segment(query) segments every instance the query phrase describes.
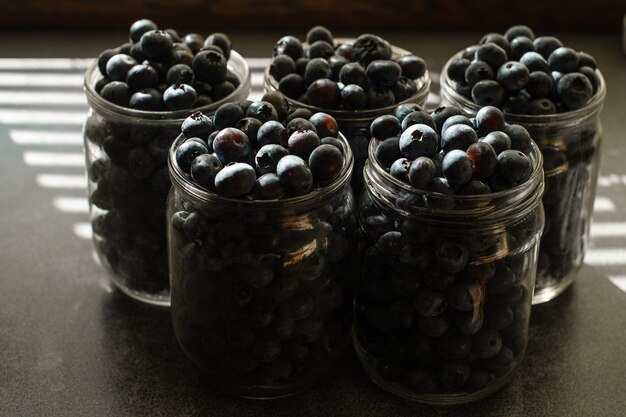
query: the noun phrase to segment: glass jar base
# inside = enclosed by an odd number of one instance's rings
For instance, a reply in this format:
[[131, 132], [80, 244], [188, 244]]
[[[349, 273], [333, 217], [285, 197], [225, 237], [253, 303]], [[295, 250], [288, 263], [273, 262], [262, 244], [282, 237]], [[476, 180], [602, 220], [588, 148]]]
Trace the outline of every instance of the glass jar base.
[[[366, 373], [373, 383], [385, 391], [409, 401], [431, 405], [444, 406], [452, 406], [464, 404], [476, 401], [486, 397], [499, 390], [507, 384], [511, 378], [516, 368], [514, 365], [511, 370], [490, 385], [481, 390], [475, 392], [455, 394], [451, 393], [433, 394], [416, 394], [403, 386], [385, 379], [372, 367], [369, 356], [363, 347], [362, 347], [353, 332], [353, 342], [357, 357]], [[525, 352], [522, 352], [517, 358], [516, 362], [519, 363], [523, 358]]]
[[[547, 285], [543, 285], [540, 287], [535, 286], [535, 291], [532, 300], [532, 305], [541, 304], [552, 300], [558, 296], [571, 286], [577, 273], [579, 268], [577, 268], [558, 281], [554, 280], [554, 284]], [[552, 280], [550, 277], [541, 278], [538, 274], [537, 278], [537, 282], [548, 282]]]
[[169, 294], [152, 294], [144, 292], [131, 289], [119, 282], [114, 278], [110, 279], [116, 287], [122, 292], [126, 295], [138, 301], [148, 304], [163, 307], [170, 308], [170, 299]]

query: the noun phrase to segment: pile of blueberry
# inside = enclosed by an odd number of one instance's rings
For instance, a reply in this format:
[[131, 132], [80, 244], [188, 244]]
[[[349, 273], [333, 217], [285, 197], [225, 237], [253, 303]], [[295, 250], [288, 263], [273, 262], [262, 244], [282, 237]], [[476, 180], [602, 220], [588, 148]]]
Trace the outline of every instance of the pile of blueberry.
[[[503, 112], [492, 106], [483, 107], [477, 113], [475, 118], [468, 118], [456, 107], [441, 107], [429, 114], [413, 104], [400, 104], [392, 115], [380, 116], [373, 121], [370, 128], [372, 137], [380, 141], [375, 150], [376, 161], [395, 178], [416, 188], [449, 196], [459, 195], [478, 196], [511, 188], [528, 180], [533, 168], [529, 155], [532, 148], [532, 140], [527, 130], [519, 125], [505, 123]], [[455, 204], [454, 198], [437, 202], [443, 209]]]
[[[235, 394], [253, 397], [271, 397], [292, 393], [311, 383], [334, 365], [349, 345], [352, 301], [348, 286], [355, 259], [356, 227], [355, 204], [350, 186], [346, 185], [336, 192], [304, 202], [294, 209], [251, 207], [241, 211], [237, 200], [225, 208], [198, 205], [187, 199], [184, 191], [176, 191], [170, 218], [171, 299], [175, 332], [184, 350], [209, 376], [216, 385]], [[175, 151], [177, 165], [197, 185], [225, 197], [258, 200], [304, 195], [316, 187], [333, 181], [344, 166], [345, 142], [339, 140], [335, 120], [325, 114], [298, 110], [287, 114], [285, 97], [276, 92], [265, 94], [261, 101], [222, 105], [212, 118], [196, 112], [183, 122], [182, 131], [187, 138]]]
[[535, 37], [533, 30], [526, 26], [518, 25], [510, 28], [503, 35], [498, 33], [487, 33], [478, 44], [465, 49], [459, 58], [449, 63], [447, 77], [454, 82], [453, 88], [460, 94], [482, 106], [490, 105], [502, 108], [506, 113], [517, 114], [542, 115], [564, 112], [584, 107], [598, 90], [601, 81], [596, 70], [596, 61], [591, 55], [565, 47], [559, 39], [551, 36]]
[[[407, 398], [436, 401], [451, 394], [475, 398], [505, 383], [526, 348], [528, 324], [536, 261], [535, 252], [542, 226], [541, 211], [537, 209], [518, 221], [487, 228], [462, 219], [463, 225], [436, 222], [425, 216], [405, 216], [400, 195], [396, 207], [387, 206], [369, 187], [359, 203], [359, 222], [364, 235], [364, 254], [356, 300], [355, 332], [357, 352], [366, 369], [380, 385]], [[395, 111], [397, 116], [383, 116], [372, 123], [373, 135], [382, 139], [376, 151], [377, 161], [395, 177], [417, 188], [446, 194], [478, 195], [514, 186], [527, 179], [532, 169], [526, 154], [530, 139], [522, 127], [505, 124], [502, 113], [494, 107], [483, 108], [473, 120], [459, 114], [458, 108], [443, 107], [431, 115], [402, 106]], [[457, 207], [444, 205], [435, 207], [444, 210]]]
[[231, 42], [224, 33], [214, 33], [205, 38], [198, 33], [189, 33], [182, 37], [173, 29], [159, 30], [155, 23], [147, 19], [141, 19], [130, 26], [129, 42], [116, 48], [104, 50], [99, 56], [97, 63], [102, 77], [95, 86], [96, 91], [105, 99], [117, 105], [137, 110], [152, 111], [175, 111], [208, 105], [233, 93], [240, 83], [239, 79], [226, 67], [231, 51]]
[[409, 54], [395, 59], [392, 55], [392, 47], [387, 41], [373, 34], [362, 34], [352, 42], [336, 43], [332, 34], [326, 27], [316, 26], [308, 31], [305, 46], [298, 38], [288, 35], [278, 40], [274, 47], [269, 73], [276, 82], [279, 90], [290, 98], [312, 106], [328, 109], [360, 110], [386, 107], [408, 99], [417, 93], [417, 86], [414, 80], [423, 76], [426, 71], [426, 64], [422, 58]]
[[308, 110], [302, 109], [286, 113], [287, 103], [283, 95], [273, 91], [262, 98], [274, 101], [281, 112], [282, 117], [271, 102], [262, 100], [222, 104], [211, 118], [197, 111], [183, 122], [181, 129], [186, 140], [177, 147], [175, 155], [176, 161], [181, 170], [200, 187], [215, 192], [220, 196], [253, 200], [271, 200], [304, 195], [336, 180], [346, 165], [344, 143], [339, 138], [338, 122], [331, 116], [320, 112], [313, 114]]

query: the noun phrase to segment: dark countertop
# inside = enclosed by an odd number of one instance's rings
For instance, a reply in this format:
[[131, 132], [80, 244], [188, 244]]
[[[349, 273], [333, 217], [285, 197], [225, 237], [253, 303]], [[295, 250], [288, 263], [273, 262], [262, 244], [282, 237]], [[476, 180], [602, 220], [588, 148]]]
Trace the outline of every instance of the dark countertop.
[[[39, 68], [28, 70], [11, 69], [6, 57], [90, 57], [123, 39], [112, 35], [77, 37], [51, 35], [19, 36], [4, 34], [0, 36], [0, 194], [0, 353], [0, 416], [274, 416], [571, 416], [624, 416], [626, 408], [626, 296], [608, 278], [618, 283], [626, 274], [626, 235], [621, 228], [626, 224], [626, 167], [622, 162], [626, 149], [622, 133], [626, 91], [626, 63], [618, 36], [562, 36], [565, 43], [595, 55], [608, 83], [608, 95], [603, 115], [604, 144], [598, 200], [594, 221], [600, 226], [585, 264], [572, 288], [553, 301], [533, 308], [528, 352], [518, 372], [504, 389], [481, 401], [465, 406], [442, 408], [409, 404], [378, 389], [367, 378], [351, 353], [339, 368], [315, 387], [299, 395], [275, 401], [245, 401], [219, 393], [207, 383], [179, 349], [173, 334], [168, 310], [140, 304], [113, 290], [100, 266], [93, 261], [91, 242], [84, 236], [86, 192], [79, 179], [84, 174], [80, 161], [80, 120], [87, 106], [79, 100], [44, 104], [32, 103], [21, 92], [55, 92], [70, 98], [81, 94], [80, 85], [34, 86], [16, 76], [53, 73], [79, 77], [83, 66], [58, 70]], [[385, 35], [391, 42], [422, 55], [436, 72], [448, 56], [479, 37], [475, 35], [428, 36], [393, 33]], [[266, 56], [278, 34], [234, 34], [234, 46], [246, 57]], [[66, 165], [53, 166], [36, 162], [41, 153], [64, 153], [70, 156]], [[17, 133], [62, 134], [47, 144], [19, 139]], [[63, 186], [50, 179], [69, 177]], [[56, 116], [45, 120], [41, 113]]]

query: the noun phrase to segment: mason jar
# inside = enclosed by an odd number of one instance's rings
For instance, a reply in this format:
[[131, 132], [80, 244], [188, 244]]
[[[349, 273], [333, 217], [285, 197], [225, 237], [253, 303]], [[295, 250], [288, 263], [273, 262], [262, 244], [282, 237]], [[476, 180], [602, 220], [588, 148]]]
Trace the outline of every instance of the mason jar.
[[[545, 190], [543, 200], [546, 221], [540, 247], [536, 285], [533, 298], [533, 304], [546, 302], [556, 297], [571, 285], [583, 262], [586, 249], [589, 243], [589, 233], [600, 162], [602, 135], [600, 115], [606, 95], [606, 86], [600, 70], [595, 70], [600, 82], [596, 93], [584, 107], [571, 111], [547, 115], [526, 115], [505, 113], [506, 122], [523, 125], [542, 151], [545, 176]], [[458, 107], [468, 114], [474, 115], [480, 107], [455, 91], [451, 80], [447, 76], [448, 64], [461, 56], [459, 52], [449, 60], [441, 73], [441, 94], [443, 105], [450, 105]]]
[[176, 163], [175, 148], [185, 140], [181, 135], [173, 145], [169, 158], [169, 170], [173, 185], [168, 202], [169, 252], [171, 284], [171, 308], [174, 332], [184, 352], [205, 374], [209, 382], [219, 389], [238, 396], [252, 398], [271, 398], [289, 395], [304, 389], [315, 382], [335, 366], [350, 343], [351, 305], [350, 280], [355, 267], [356, 227], [355, 200], [349, 183], [353, 168], [353, 157], [345, 138], [340, 135], [346, 158], [340, 174], [332, 183], [302, 196], [276, 200], [247, 200], [226, 198], [199, 187], [186, 176]]
[[104, 99], [95, 90], [96, 84], [102, 77], [95, 62], [86, 70], [84, 88], [89, 106], [89, 112], [83, 129], [88, 185], [90, 213], [94, 244], [100, 261], [108, 272], [113, 283], [126, 294], [145, 303], [169, 306], [169, 285], [166, 241], [166, 199], [171, 185], [166, 162], [169, 148], [174, 139], [180, 134], [180, 127], [185, 118], [195, 110], [211, 115], [222, 103], [245, 100], [250, 91], [250, 75], [248, 65], [242, 56], [233, 50], [227, 67], [241, 80], [238, 88], [230, 95], [209, 105], [191, 110], [167, 111], [141, 111], [119, 106]]
[[383, 389], [406, 399], [429, 404], [459, 404], [480, 399], [502, 387], [509, 379], [523, 358], [527, 343], [532, 293], [535, 280], [539, 242], [544, 222], [541, 200], [543, 189], [542, 156], [535, 144], [529, 156], [534, 167], [527, 181], [511, 189], [484, 195], [447, 195], [414, 188], [391, 176], [376, 159], [374, 152], [380, 141], [372, 139], [364, 172], [365, 189], [359, 201], [358, 218], [363, 242], [359, 282], [356, 286], [353, 338], [358, 358], [370, 378]]
[[[369, 128], [372, 121], [381, 115], [393, 114], [395, 109], [399, 104], [408, 103], [414, 103], [424, 108], [430, 89], [431, 80], [428, 69], [423, 76], [415, 80], [417, 87], [417, 92], [412, 96], [402, 101], [389, 106], [374, 109], [356, 110], [344, 110], [328, 109], [312, 106], [302, 102], [285, 96], [291, 108], [304, 108], [309, 110], [313, 113], [323, 112], [333, 116], [338, 123], [339, 129], [346, 137], [351, 146], [355, 161], [355, 167], [352, 180], [352, 188], [358, 194], [363, 188], [363, 177], [362, 173], [364, 164], [367, 158], [368, 146], [371, 135]], [[278, 82], [269, 74], [269, 64], [264, 73], [264, 86], [266, 91], [278, 91]], [[392, 45], [392, 59], [395, 60], [403, 56], [413, 54], [409, 51]], [[356, 39], [348, 38], [336, 38], [338, 44], [352, 42]]]

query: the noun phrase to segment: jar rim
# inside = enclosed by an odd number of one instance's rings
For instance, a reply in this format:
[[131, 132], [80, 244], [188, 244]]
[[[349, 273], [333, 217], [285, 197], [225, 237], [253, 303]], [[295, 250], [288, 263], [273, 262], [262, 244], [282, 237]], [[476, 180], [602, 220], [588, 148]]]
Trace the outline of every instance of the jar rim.
[[531, 148], [530, 158], [534, 168], [527, 180], [509, 189], [480, 195], [449, 195], [437, 192], [417, 188], [394, 177], [386, 171], [376, 157], [375, 152], [377, 145], [383, 142], [373, 137], [368, 148], [368, 159], [364, 173], [367, 183], [371, 184], [372, 180], [370, 170], [374, 170], [374, 175], [384, 182], [383, 187], [388, 193], [395, 192], [399, 198], [400, 193], [396, 191], [406, 192], [411, 195], [442, 200], [455, 201], [466, 204], [466, 209], [455, 208], [451, 209], [444, 209], [436, 207], [415, 207], [417, 212], [447, 221], [451, 218], [461, 218], [465, 220], [469, 220], [478, 225], [482, 222], [491, 223], [498, 221], [510, 214], [504, 212], [494, 215], [503, 210], [495, 209], [491, 206], [482, 206], [478, 204], [469, 204], [475, 202], [495, 201], [527, 195], [533, 197], [521, 201], [518, 207], [522, 214], [533, 209], [541, 201], [544, 185], [543, 159], [542, 154], [535, 142], [531, 140]]
[[[183, 120], [193, 112], [200, 111], [207, 114], [211, 113], [223, 104], [229, 102], [245, 93], [244, 98], [249, 94], [251, 83], [251, 76], [249, 67], [247, 61], [237, 51], [232, 50], [227, 64], [229, 69], [235, 73], [240, 72], [244, 75], [240, 82], [239, 86], [229, 95], [219, 100], [204, 106], [187, 109], [172, 111], [150, 111], [133, 109], [126, 107], [120, 106], [104, 99], [101, 95], [96, 92], [94, 87], [96, 82], [103, 77], [100, 73], [97, 67], [97, 59], [94, 60], [85, 72], [83, 86], [90, 107], [95, 109], [99, 112], [107, 112], [121, 117], [125, 117], [135, 119], [144, 119], [156, 122], [162, 121], [168, 123], [175, 120]], [[242, 71], [233, 71], [234, 68], [240, 68]]]
[[[339, 121], [342, 120], [366, 120], [374, 118], [384, 114], [391, 114], [398, 105], [408, 103], [424, 103], [430, 91], [431, 80], [428, 68], [423, 76], [415, 80], [418, 88], [416, 93], [408, 98], [392, 105], [378, 108], [358, 110], [327, 109], [310, 105], [286, 96], [285, 97], [290, 106], [296, 108], [305, 108], [313, 112], [323, 112], [329, 114]], [[269, 73], [269, 64], [264, 71], [264, 85], [267, 91], [278, 91], [278, 83], [274, 77]], [[392, 49], [392, 58], [398, 58], [407, 55], [414, 55], [412, 52], [390, 44]], [[357, 38], [335, 38], [338, 44], [354, 41]]]
[[187, 139], [182, 133], [175, 139], [170, 148], [168, 158], [168, 169], [172, 183], [176, 190], [184, 192], [186, 196], [201, 204], [213, 207], [226, 209], [234, 206], [242, 210], [259, 210], [296, 209], [314, 203], [324, 204], [327, 198], [344, 189], [350, 182], [354, 167], [354, 158], [349, 144], [345, 136], [340, 131], [338, 138], [343, 145], [345, 158], [343, 166], [337, 178], [330, 183], [320, 187], [313, 191], [304, 195], [272, 200], [245, 200], [234, 198], [223, 197], [214, 192], [196, 185], [185, 175], [177, 163], [175, 155], [177, 147]]
[[[554, 123], [571, 121], [580, 119], [601, 110], [606, 96], [606, 84], [604, 79], [600, 70], [596, 68], [595, 72], [598, 76], [600, 83], [596, 92], [585, 106], [578, 109], [558, 113], [543, 115], [532, 115], [511, 113], [503, 112], [507, 121], [523, 125], [531, 124]], [[440, 87], [443, 93], [451, 98], [457, 107], [470, 110], [474, 114], [482, 107], [458, 93], [452, 86], [452, 82], [447, 75], [449, 65], [455, 60], [462, 57], [463, 49], [450, 57], [444, 66], [440, 74]]]

